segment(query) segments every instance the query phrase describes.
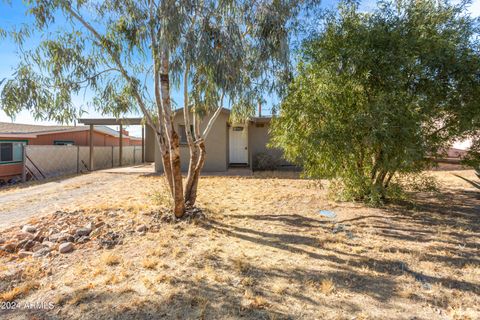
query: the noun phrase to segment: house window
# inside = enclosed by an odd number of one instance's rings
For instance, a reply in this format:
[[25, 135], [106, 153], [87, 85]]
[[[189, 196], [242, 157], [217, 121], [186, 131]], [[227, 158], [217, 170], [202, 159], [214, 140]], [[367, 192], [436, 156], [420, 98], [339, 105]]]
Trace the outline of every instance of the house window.
[[6, 141], [0, 141], [0, 164], [3, 163], [21, 162], [23, 159], [23, 152], [22, 148], [25, 143], [26, 142]]
[[[188, 143], [185, 129], [185, 125], [179, 125], [179, 130], [180, 144], [186, 144]], [[194, 130], [193, 125], [190, 125], [190, 130], [193, 137], [194, 135]]]
[[69, 141], [59, 140], [55, 140], [54, 143], [54, 145], [74, 145], [74, 141]]

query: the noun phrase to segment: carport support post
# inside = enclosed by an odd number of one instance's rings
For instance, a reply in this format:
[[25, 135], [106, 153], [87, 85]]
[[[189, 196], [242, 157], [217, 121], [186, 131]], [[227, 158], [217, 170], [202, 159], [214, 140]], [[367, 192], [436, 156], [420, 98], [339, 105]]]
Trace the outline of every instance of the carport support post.
[[120, 132], [119, 139], [120, 137], [119, 146], [119, 164], [120, 168], [122, 166], [122, 162], [123, 146], [123, 126], [124, 125], [120, 124]]
[[93, 154], [94, 150], [93, 145], [93, 138], [94, 128], [93, 124], [90, 124], [89, 137], [89, 167], [90, 171], [93, 171]]
[[22, 144], [22, 182], [26, 182], [26, 145], [24, 144]]
[[142, 163], [146, 162], [145, 161], [145, 127], [142, 123], [142, 151], [141, 149], [142, 155]]
[[77, 157], [76, 166], [77, 174], [80, 173], [80, 162], [79, 164], [80, 160], [80, 146], [77, 145]]

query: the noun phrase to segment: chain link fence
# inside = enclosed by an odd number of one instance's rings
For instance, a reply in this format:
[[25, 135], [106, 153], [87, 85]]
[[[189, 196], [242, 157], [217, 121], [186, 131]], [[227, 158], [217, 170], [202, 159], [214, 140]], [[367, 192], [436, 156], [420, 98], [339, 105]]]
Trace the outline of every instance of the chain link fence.
[[[35, 179], [41, 179], [59, 176], [87, 172], [92, 170], [89, 166], [90, 150], [88, 146], [79, 146], [31, 145], [27, 145], [25, 148], [25, 157], [24, 162], [26, 171], [28, 175]], [[93, 170], [98, 170], [116, 167], [120, 165], [119, 157], [120, 153], [120, 147], [114, 146], [95, 146], [93, 152]], [[143, 150], [141, 146], [126, 146], [122, 148], [122, 165], [133, 165], [142, 163], [142, 154]]]

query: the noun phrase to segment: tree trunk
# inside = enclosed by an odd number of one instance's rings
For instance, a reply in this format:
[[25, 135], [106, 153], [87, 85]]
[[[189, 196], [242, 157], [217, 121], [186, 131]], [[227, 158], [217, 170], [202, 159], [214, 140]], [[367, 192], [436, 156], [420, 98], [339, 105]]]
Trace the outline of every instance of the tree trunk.
[[[198, 116], [194, 114], [194, 128], [196, 141], [195, 142], [195, 147], [199, 149], [194, 151], [199, 153], [197, 156], [197, 160], [194, 162], [191, 161], [189, 167], [189, 173], [185, 190], [185, 202], [190, 206], [194, 206], [196, 201], [198, 185], [200, 174], [205, 162], [206, 155], [205, 140], [219, 115], [222, 109], [222, 104], [224, 96], [224, 92], [223, 92], [220, 100], [220, 104], [208, 122], [205, 129], [200, 138], [200, 131], [199, 127], [200, 125]], [[195, 165], [193, 168], [193, 163]], [[192, 154], [192, 148], [191, 151]]]
[[[198, 139], [198, 135], [190, 130], [190, 116], [193, 115], [193, 126], [195, 131], [198, 126], [196, 122], [198, 119], [195, 113], [191, 112], [189, 106], [188, 86], [189, 66], [190, 66], [188, 62], [186, 63], [183, 82], [184, 90], [184, 104], [183, 113], [185, 128], [185, 134], [186, 136], [190, 154], [189, 161], [189, 165], [185, 188], [184, 200], [187, 207], [191, 207], [195, 204], [190, 201], [192, 188], [194, 183], [195, 169], [198, 159], [198, 147], [196, 142]], [[195, 134], [195, 137], [191, 136]]]
[[194, 145], [192, 149], [191, 147], [190, 149], [189, 168], [185, 187], [185, 192], [184, 196], [185, 202], [187, 206], [192, 206], [195, 204], [190, 201], [192, 187], [193, 185], [195, 172], [195, 168], [199, 157], [198, 149], [196, 145]]
[[172, 197], [174, 197], [174, 187], [173, 183], [171, 166], [170, 159], [170, 153], [167, 151], [166, 153], [162, 155], [162, 163], [164, 170], [164, 174], [168, 184], [170, 192]]
[[190, 206], [194, 206], [196, 202], [198, 185], [199, 180], [201, 171], [203, 168], [205, 162], [206, 154], [205, 144], [203, 140], [200, 140], [198, 144], [199, 152], [198, 158], [194, 169], [192, 173], [190, 183], [186, 185], [185, 196], [185, 200]]
[[162, 51], [161, 64], [160, 85], [163, 111], [165, 126], [165, 130], [168, 141], [170, 161], [171, 171], [170, 175], [172, 180], [173, 188], [174, 212], [175, 216], [179, 218], [183, 216], [185, 212], [185, 204], [183, 194], [183, 184], [181, 171], [179, 138], [172, 123], [173, 121], [171, 106], [169, 86], [169, 70], [168, 51], [164, 46], [164, 50]]
[[384, 187], [386, 190], [389, 186], [391, 180], [395, 174], [396, 170], [389, 172], [388, 176], [385, 181], [384, 186]]
[[375, 180], [374, 185], [381, 194], [382, 199], [386, 198], [385, 197], [385, 191], [384, 184], [385, 178], [388, 172], [385, 170], [381, 170], [377, 176]]
[[170, 160], [172, 173], [174, 194], [174, 212], [175, 216], [179, 218], [183, 216], [185, 211], [185, 204], [183, 196], [183, 184], [181, 171], [180, 156], [179, 138], [176, 132], [172, 129], [172, 138], [170, 146]]

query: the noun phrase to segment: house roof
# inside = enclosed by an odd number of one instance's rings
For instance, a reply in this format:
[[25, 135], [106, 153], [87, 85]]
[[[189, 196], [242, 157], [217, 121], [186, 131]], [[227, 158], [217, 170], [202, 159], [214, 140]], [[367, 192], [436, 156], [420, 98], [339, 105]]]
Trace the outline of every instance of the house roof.
[[[69, 126], [47, 125], [42, 125], [22, 124], [16, 123], [0, 122], [0, 136], [4, 137], [19, 138], [35, 138], [39, 135], [66, 132], [70, 132], [85, 131], [89, 130], [89, 126]], [[104, 126], [94, 126], [94, 130], [115, 137], [119, 137], [119, 132], [108, 127]], [[128, 137], [134, 139], [140, 139], [135, 137], [123, 136]]]
[[114, 118], [81, 118], [77, 120], [81, 123], [87, 125], [121, 125], [119, 124], [126, 125], [142, 125], [143, 123], [143, 118], [118, 118], [120, 119]]
[[40, 125], [22, 124], [16, 123], [0, 122], [0, 133], [13, 134], [35, 134], [49, 132], [70, 131], [73, 129], [78, 129], [74, 126], [60, 126]]
[[[269, 116], [253, 117], [251, 117], [250, 116], [249, 121], [256, 123], [267, 123], [271, 121], [272, 117], [271, 115], [267, 115]], [[231, 112], [231, 110], [227, 108], [223, 107], [222, 110], [223, 113], [230, 114]], [[174, 113], [175, 114], [183, 110], [183, 106], [182, 108], [178, 108], [173, 111]]]

